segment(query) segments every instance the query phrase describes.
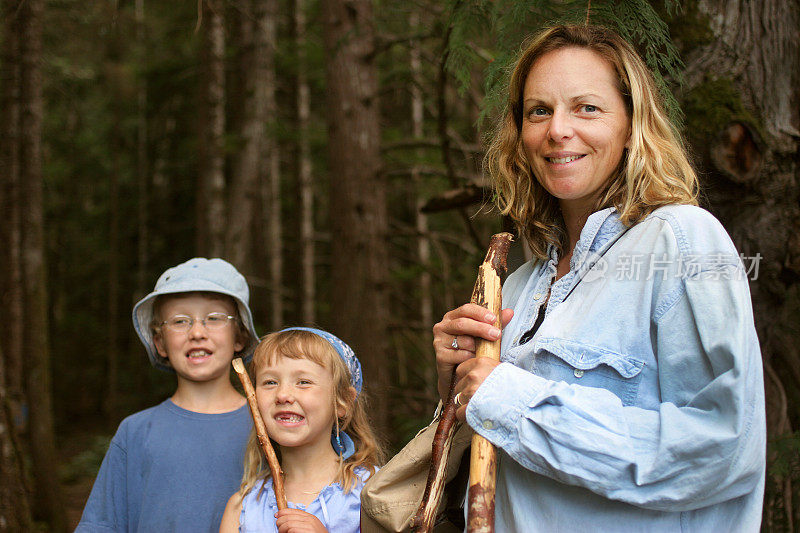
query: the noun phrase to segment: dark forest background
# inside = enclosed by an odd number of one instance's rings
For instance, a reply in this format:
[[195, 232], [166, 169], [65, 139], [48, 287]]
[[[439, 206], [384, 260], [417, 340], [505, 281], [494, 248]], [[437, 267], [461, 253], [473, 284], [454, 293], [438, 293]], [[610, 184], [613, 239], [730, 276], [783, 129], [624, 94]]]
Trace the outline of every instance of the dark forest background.
[[[703, 187], [703, 204], [723, 222], [744, 256], [762, 256], [751, 286], [765, 369], [769, 432], [769, 475], [763, 522], [764, 531], [796, 531], [800, 526], [800, 189], [800, 0], [705, 0], [700, 2], [449, 0], [200, 0], [193, 2], [138, 0], [0, 0], [0, 515], [0, 531], [65, 531], [75, 524], [112, 433], [123, 417], [161, 401], [173, 391], [174, 378], [151, 368], [131, 326], [130, 311], [163, 270], [196, 255], [225, 257], [247, 276], [259, 334], [287, 325], [315, 324], [331, 330], [351, 344], [363, 362], [374, 419], [393, 451], [403, 445], [430, 417], [436, 402], [431, 327], [446, 310], [466, 301], [490, 235], [508, 226], [491, 207], [491, 195], [480, 167], [485, 141], [497, 113], [507, 68], [524, 39], [547, 21], [608, 23], [635, 42], [668, 93], [674, 121], [688, 139]], [[519, 265], [529, 254], [517, 244], [510, 262]]]

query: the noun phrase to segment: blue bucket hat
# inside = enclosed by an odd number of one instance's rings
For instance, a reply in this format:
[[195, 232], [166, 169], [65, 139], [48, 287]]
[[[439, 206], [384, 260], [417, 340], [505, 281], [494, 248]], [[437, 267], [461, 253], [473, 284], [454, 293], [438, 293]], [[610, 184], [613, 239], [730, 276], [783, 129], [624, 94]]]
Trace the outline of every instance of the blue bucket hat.
[[[363, 379], [361, 365], [352, 348], [336, 336], [326, 331], [320, 329], [307, 327], [290, 327], [282, 330], [280, 332], [295, 331], [305, 331], [315, 334], [330, 343], [340, 357], [344, 362], [350, 373], [350, 382], [358, 394], [362, 393]], [[348, 459], [355, 451], [355, 445], [351, 437], [345, 431], [336, 432], [335, 427], [331, 437], [331, 443], [336, 453], [344, 459]]]
[[193, 258], [186, 262], [166, 270], [157, 280], [154, 290], [135, 305], [132, 314], [134, 328], [145, 347], [151, 363], [156, 368], [167, 371], [175, 371], [159, 355], [154, 344], [151, 326], [154, 315], [154, 302], [157, 296], [172, 294], [194, 292], [211, 292], [231, 296], [236, 303], [239, 319], [249, 334], [249, 339], [241, 354], [246, 364], [252, 357], [253, 351], [258, 341], [258, 336], [254, 328], [252, 315], [249, 305], [249, 289], [244, 276], [225, 260], [219, 259]]

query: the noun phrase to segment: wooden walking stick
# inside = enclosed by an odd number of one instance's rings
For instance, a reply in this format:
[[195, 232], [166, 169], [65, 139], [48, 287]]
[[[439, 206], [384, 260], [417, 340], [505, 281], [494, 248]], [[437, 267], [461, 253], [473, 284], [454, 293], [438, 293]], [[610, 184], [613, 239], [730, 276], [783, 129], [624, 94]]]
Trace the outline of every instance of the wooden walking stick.
[[[468, 492], [467, 533], [494, 533], [496, 473], [497, 452], [494, 446], [477, 432], [472, 438], [470, 464], [470, 475]], [[502, 287], [501, 274], [505, 274], [507, 253], [511, 238], [510, 234], [499, 234], [492, 238], [504, 239], [504, 254], [497, 254], [490, 259], [489, 254], [481, 266], [472, 300], [485, 307], [496, 316], [494, 327], [501, 328], [500, 315], [502, 300]], [[501, 340], [489, 341], [478, 338], [476, 348], [476, 357], [486, 357], [496, 360], [500, 360]]]
[[233, 366], [243, 386], [251, 413], [258, 440], [267, 460], [271, 472], [278, 510], [287, 508], [287, 502], [283, 482], [283, 473], [274, 450], [271, 444], [262, 418], [258, 407], [254, 388], [247, 373], [243, 362], [241, 358], [236, 358], [231, 361]]
[[[432, 531], [445, 483], [445, 473], [453, 438], [460, 424], [455, 421], [457, 407], [454, 402], [455, 372], [454, 368], [446, 403], [433, 440], [431, 464], [421, 504], [411, 523], [413, 530], [418, 533], [428, 533]], [[490, 443], [477, 434], [473, 437], [470, 470], [468, 519], [468, 531], [494, 531], [494, 498], [496, 467], [496, 452]], [[486, 257], [480, 267], [470, 302], [486, 307], [497, 317], [494, 325], [500, 329], [501, 289], [501, 276], [506, 272], [506, 261], [512, 235], [508, 233], [492, 235]], [[476, 356], [490, 357], [499, 361], [500, 351], [500, 341], [490, 342], [477, 338]], [[476, 457], [477, 438], [481, 440], [479, 453]], [[478, 528], [478, 524], [489, 524], [488, 529]]]

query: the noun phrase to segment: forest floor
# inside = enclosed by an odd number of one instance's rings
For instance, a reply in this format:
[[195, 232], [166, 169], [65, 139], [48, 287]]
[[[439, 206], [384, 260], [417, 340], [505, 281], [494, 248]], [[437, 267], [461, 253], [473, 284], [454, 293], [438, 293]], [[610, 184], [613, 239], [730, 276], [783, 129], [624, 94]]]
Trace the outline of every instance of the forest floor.
[[61, 436], [59, 450], [61, 469], [61, 481], [68, 522], [70, 530], [74, 530], [80, 520], [83, 509], [90, 493], [99, 467], [110, 440], [110, 435], [104, 435], [97, 430], [85, 429]]

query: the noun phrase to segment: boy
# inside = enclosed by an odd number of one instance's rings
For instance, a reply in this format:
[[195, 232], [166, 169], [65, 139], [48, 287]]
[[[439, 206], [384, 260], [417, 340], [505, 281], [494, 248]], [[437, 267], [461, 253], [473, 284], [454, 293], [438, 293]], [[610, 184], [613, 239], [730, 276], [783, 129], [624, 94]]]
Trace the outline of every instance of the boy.
[[134, 328], [145, 346], [151, 363], [157, 368], [176, 373], [177, 387], [173, 396], [158, 405], [128, 417], [120, 424], [107, 452], [76, 532], [111, 531], [183, 531], [190, 532], [217, 531], [228, 496], [237, 490], [243, 474], [243, 453], [252, 425], [246, 401], [231, 384], [229, 374], [231, 360], [238, 355], [249, 359], [258, 339], [248, 305], [249, 290], [245, 279], [233, 266], [221, 259], [194, 258], [163, 273], [157, 282], [154, 291], [136, 304], [133, 310]]

